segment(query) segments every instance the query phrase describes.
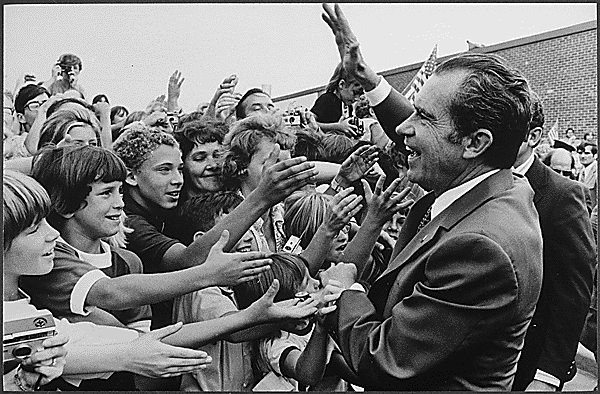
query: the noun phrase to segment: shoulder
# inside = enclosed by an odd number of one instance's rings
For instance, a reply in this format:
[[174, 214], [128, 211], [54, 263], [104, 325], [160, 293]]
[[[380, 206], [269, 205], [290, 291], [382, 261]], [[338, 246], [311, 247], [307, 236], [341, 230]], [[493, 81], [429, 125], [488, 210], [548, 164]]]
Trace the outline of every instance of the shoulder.
[[133, 252], [122, 248], [110, 246], [110, 249], [113, 256], [112, 258], [114, 264], [115, 257], [121, 260], [128, 265], [129, 269], [131, 273], [143, 273], [143, 267], [141, 259]]

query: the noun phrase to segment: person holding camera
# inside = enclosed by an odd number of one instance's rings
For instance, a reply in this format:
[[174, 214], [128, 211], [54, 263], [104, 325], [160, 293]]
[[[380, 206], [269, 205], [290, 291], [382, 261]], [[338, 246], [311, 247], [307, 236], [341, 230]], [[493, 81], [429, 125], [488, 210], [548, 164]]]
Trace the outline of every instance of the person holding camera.
[[59, 93], [63, 93], [69, 90], [78, 90], [85, 98], [85, 91], [78, 81], [79, 75], [82, 69], [82, 63], [80, 58], [73, 54], [65, 54], [61, 55], [52, 69], [52, 75], [50, 79], [40, 84], [49, 91], [53, 95]]
[[321, 129], [325, 132], [336, 130], [342, 132], [352, 138], [360, 138], [362, 134], [359, 129], [359, 123], [353, 113], [353, 105], [363, 93], [363, 89], [359, 82], [350, 76], [344, 69], [342, 63], [339, 63], [336, 68], [326, 88], [326, 92], [318, 97], [310, 111], [315, 115], [317, 123]]

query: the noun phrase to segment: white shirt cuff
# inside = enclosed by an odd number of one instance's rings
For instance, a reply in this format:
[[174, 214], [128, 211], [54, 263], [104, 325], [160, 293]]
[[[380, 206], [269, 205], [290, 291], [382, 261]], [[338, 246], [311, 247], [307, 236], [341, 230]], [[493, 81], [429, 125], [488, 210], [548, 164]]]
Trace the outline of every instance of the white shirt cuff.
[[359, 283], [355, 283], [351, 285], [347, 290], [357, 290], [362, 292], [366, 292], [365, 288]]
[[371, 107], [374, 107], [378, 105], [382, 102], [387, 98], [391, 91], [391, 86], [382, 75], [379, 82], [376, 87], [372, 90], [365, 93]]
[[560, 385], [560, 380], [554, 376], [548, 373], [538, 369], [533, 379], [541, 381], [556, 387], [557, 389]]
[[94, 270], [88, 272], [81, 277], [75, 285], [71, 293], [70, 302], [70, 306], [72, 313], [85, 316], [89, 315], [91, 308], [86, 310], [85, 303], [87, 296], [92, 286], [99, 280], [105, 278], [109, 277], [100, 270]]

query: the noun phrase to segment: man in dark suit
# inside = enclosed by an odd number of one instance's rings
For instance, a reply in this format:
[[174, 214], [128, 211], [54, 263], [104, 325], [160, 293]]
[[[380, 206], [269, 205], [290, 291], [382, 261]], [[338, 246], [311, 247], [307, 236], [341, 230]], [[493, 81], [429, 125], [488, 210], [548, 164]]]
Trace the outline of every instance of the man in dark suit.
[[[405, 221], [388, 267], [367, 292], [356, 281], [355, 266], [339, 262], [321, 275], [322, 281], [337, 280], [346, 288], [337, 302], [337, 308], [326, 320], [348, 364], [360, 378], [364, 388], [372, 390], [510, 390], [521, 348], [540, 292], [542, 273], [542, 241], [538, 215], [533, 204], [533, 191], [526, 179], [513, 175], [511, 169], [521, 142], [527, 133], [530, 116], [530, 100], [528, 82], [515, 70], [509, 69], [499, 57], [473, 53], [458, 56], [441, 64], [416, 96], [413, 113], [396, 128], [409, 153], [407, 178], [430, 192], [414, 204]], [[324, 19], [333, 30], [345, 67], [360, 81], [367, 92], [380, 89], [384, 79], [368, 71], [348, 23], [337, 5], [334, 10], [325, 5]], [[407, 109], [399, 93], [389, 87], [379, 98], [368, 97], [383, 125], [399, 124]], [[388, 118], [384, 122], [377, 110], [385, 109]]]
[[590, 302], [593, 280], [593, 269], [596, 258], [593, 233], [586, 205], [584, 185], [560, 175], [542, 163], [533, 153], [541, 138], [544, 120], [542, 104], [538, 96], [532, 93], [532, 119], [526, 140], [522, 143], [514, 166], [516, 172], [526, 176], [535, 192], [534, 203], [539, 214], [543, 240], [543, 276], [542, 289], [533, 319], [526, 336], [514, 383], [513, 390], [553, 391], [562, 389], [564, 382], [568, 380], [568, 372], [577, 350], [578, 343]]

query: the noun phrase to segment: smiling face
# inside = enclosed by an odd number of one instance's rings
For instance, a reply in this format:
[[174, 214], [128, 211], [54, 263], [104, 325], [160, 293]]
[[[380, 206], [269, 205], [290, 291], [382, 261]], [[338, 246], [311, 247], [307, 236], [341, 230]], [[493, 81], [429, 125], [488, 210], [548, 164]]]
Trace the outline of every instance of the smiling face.
[[417, 95], [414, 103], [415, 111], [410, 117], [397, 127], [396, 132], [405, 138], [405, 144], [409, 151], [407, 176], [410, 181], [418, 184], [427, 191], [434, 190], [438, 195], [460, 183], [460, 179], [466, 168], [468, 161], [463, 158], [463, 145], [450, 141], [451, 135], [456, 131], [449, 112], [449, 106], [466, 74], [461, 71], [449, 71], [440, 75], [434, 74], [425, 84], [422, 89]]
[[212, 192], [220, 190], [222, 187], [221, 177], [222, 155], [222, 145], [217, 142], [196, 144], [187, 156], [184, 163], [184, 167], [189, 177], [190, 185], [188, 185], [194, 193], [198, 193], [208, 191]]
[[44, 275], [51, 271], [55, 263], [53, 263], [55, 242], [60, 233], [47, 223], [46, 218], [42, 220], [26, 229], [13, 240], [11, 246], [3, 255], [3, 267], [5, 275], [19, 276], [24, 275]]
[[137, 187], [142, 198], [147, 201], [159, 206], [164, 209], [171, 209], [176, 207], [183, 183], [183, 175], [182, 177], [183, 164], [181, 160], [181, 154], [178, 148], [174, 146], [160, 145], [157, 149], [153, 151], [141, 166], [139, 170], [133, 175], [133, 179], [128, 180], [129, 184]]
[[67, 225], [71, 229], [84, 236], [91, 241], [98, 241], [102, 238], [109, 237], [119, 232], [120, 218], [124, 205], [121, 193], [122, 182], [116, 181], [106, 183], [101, 181], [90, 184], [91, 190], [85, 201], [84, 206], [74, 213], [71, 219], [67, 220]]

